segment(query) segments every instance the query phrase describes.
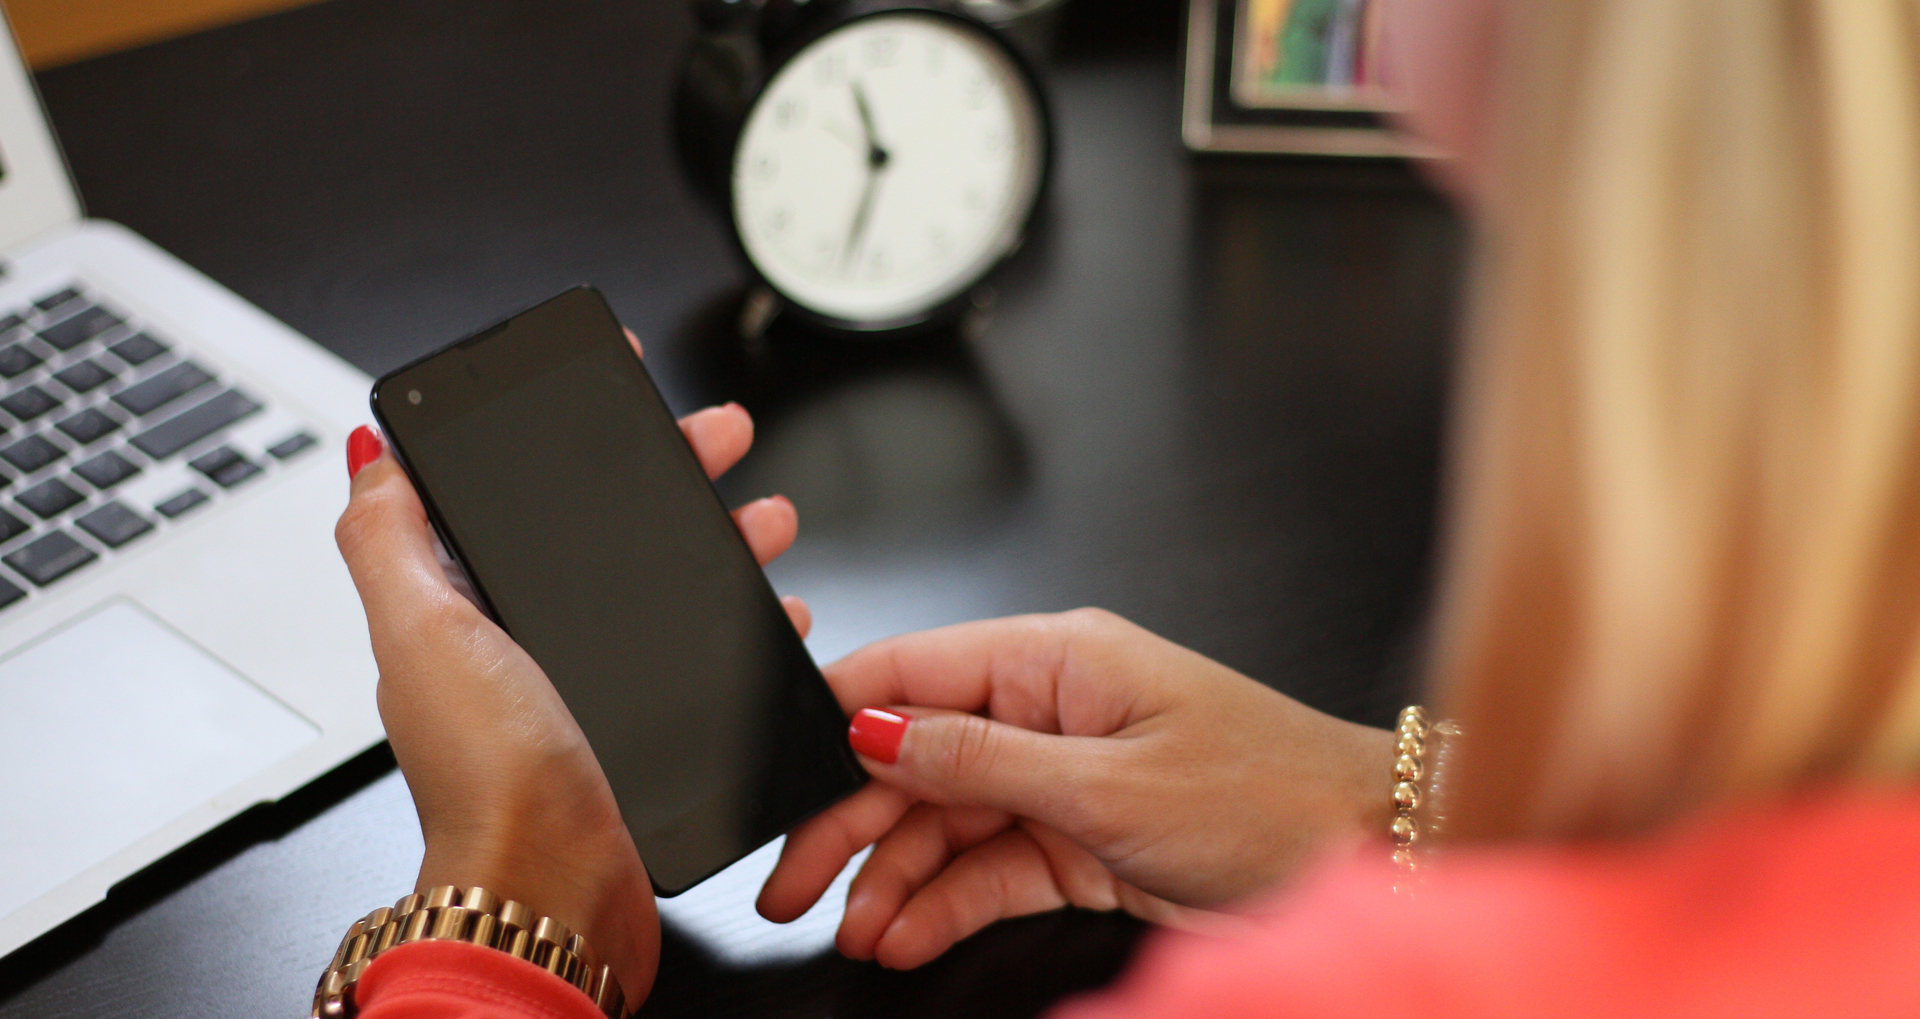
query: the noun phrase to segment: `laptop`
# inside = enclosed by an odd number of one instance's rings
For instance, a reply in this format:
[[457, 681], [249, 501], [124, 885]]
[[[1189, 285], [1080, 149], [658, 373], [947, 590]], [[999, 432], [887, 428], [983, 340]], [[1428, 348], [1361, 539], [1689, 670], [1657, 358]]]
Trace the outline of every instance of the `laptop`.
[[254, 804], [276, 800], [383, 739], [364, 615], [331, 536], [348, 491], [342, 451], [347, 431], [367, 417], [368, 377], [123, 227], [85, 217], [10, 31], [0, 31], [0, 392], [0, 954], [9, 953], [104, 898], [114, 884]]

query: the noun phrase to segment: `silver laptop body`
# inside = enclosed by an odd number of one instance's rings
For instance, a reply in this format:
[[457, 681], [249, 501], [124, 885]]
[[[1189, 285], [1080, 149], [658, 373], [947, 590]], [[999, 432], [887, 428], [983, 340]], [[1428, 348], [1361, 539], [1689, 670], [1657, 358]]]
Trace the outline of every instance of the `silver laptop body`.
[[279, 798], [381, 740], [364, 616], [332, 542], [332, 526], [348, 495], [341, 450], [348, 430], [366, 418], [367, 377], [122, 226], [82, 218], [78, 199], [10, 32], [0, 34], [0, 463], [0, 831], [0, 955], [12, 951], [102, 899], [114, 884], [254, 804]]

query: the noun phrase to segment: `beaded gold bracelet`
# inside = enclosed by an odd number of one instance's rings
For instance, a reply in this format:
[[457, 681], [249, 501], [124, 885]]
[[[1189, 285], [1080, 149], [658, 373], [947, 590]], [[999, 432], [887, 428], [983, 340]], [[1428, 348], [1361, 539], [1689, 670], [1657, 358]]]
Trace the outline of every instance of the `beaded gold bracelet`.
[[1395, 813], [1390, 829], [1394, 844], [1393, 859], [1404, 871], [1411, 872], [1416, 863], [1415, 847], [1424, 837], [1430, 838], [1441, 833], [1444, 823], [1442, 776], [1457, 728], [1450, 721], [1430, 722], [1424, 707], [1413, 705], [1402, 710], [1398, 720], [1391, 800]]
[[432, 940], [459, 941], [496, 949], [544, 968], [584, 992], [605, 1015], [617, 1019], [624, 1013], [624, 997], [616, 979], [582, 938], [556, 919], [538, 916], [516, 900], [503, 901], [483, 888], [445, 885], [402, 897], [392, 908], [380, 907], [350, 927], [316, 988], [311, 1019], [349, 1019], [358, 1013], [353, 990], [372, 959], [401, 944]]

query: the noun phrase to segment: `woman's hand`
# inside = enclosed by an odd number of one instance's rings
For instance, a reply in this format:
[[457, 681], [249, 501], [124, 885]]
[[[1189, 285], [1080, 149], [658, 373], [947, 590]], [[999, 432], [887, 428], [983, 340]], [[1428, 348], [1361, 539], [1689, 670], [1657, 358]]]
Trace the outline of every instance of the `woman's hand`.
[[[582, 934], [613, 968], [631, 1005], [645, 998], [656, 968], [660, 935], [651, 886], [602, 772], [584, 737], [541, 669], [505, 633], [456, 590], [436, 558], [436, 545], [422, 505], [404, 473], [370, 429], [360, 429], [348, 446], [353, 495], [335, 534], [365, 606], [380, 675], [378, 701], [391, 745], [417, 805], [426, 849], [417, 887], [480, 885], [560, 920]], [[741, 458], [752, 441], [752, 424], [744, 409], [731, 405], [693, 413], [680, 424], [710, 476], [718, 476]], [[797, 519], [791, 503], [778, 497], [749, 504], [733, 515], [762, 564], [784, 552], [796, 535]], [[810, 622], [804, 604], [789, 598], [787, 609], [804, 636]]]
[[1149, 921], [1179, 923], [1189, 910], [1223, 906], [1272, 885], [1328, 841], [1387, 831], [1392, 734], [1334, 719], [1106, 612], [1084, 611], [985, 621], [879, 641], [826, 670], [843, 707], [853, 713], [852, 743], [876, 782], [793, 831], [759, 901], [762, 914], [776, 921], [792, 920], [809, 907], [856, 852], [872, 843], [875, 849], [852, 884], [837, 942], [843, 953], [899, 969], [921, 965], [994, 920], [1073, 905], [1096, 909], [1122, 908]]

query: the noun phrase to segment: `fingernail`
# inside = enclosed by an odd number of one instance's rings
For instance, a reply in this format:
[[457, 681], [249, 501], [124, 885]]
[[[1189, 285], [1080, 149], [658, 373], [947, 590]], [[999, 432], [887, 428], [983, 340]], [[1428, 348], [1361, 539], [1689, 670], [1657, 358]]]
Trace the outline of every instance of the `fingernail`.
[[849, 743], [857, 753], [885, 764], [893, 764], [897, 761], [899, 748], [910, 719], [901, 715], [879, 709], [867, 708], [858, 712], [851, 721], [849, 731]]
[[370, 425], [361, 425], [350, 434], [347, 445], [347, 464], [350, 480], [356, 477], [358, 473], [382, 454], [384, 447], [382, 440]]

